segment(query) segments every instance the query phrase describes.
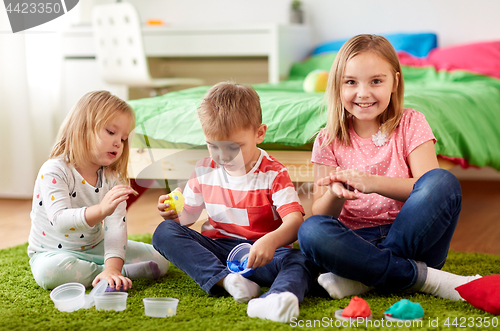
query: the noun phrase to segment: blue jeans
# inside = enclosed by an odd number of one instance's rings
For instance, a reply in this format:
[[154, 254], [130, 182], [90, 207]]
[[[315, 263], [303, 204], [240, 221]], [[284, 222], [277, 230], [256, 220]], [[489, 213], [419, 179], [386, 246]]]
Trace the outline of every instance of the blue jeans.
[[427, 273], [427, 266], [440, 269], [446, 261], [450, 242], [460, 213], [462, 198], [460, 184], [453, 174], [443, 169], [432, 169], [417, 180], [410, 195], [392, 224], [353, 230], [346, 227], [336, 218], [325, 215], [316, 215], [309, 218], [300, 227], [298, 236], [301, 249], [306, 257], [324, 269], [342, 277], [358, 281], [381, 290], [391, 292], [409, 289], [418, 291], [425, 281]]
[[[172, 263], [187, 274], [204, 290], [211, 295], [218, 293], [218, 286], [213, 286], [230, 273], [226, 265], [226, 259], [232, 249], [237, 245], [245, 242], [253, 245], [253, 241], [241, 239], [213, 239], [205, 236], [194, 230], [170, 220], [165, 220], [156, 228], [152, 241], [155, 249]], [[294, 293], [301, 303], [305, 294], [309, 289], [315, 276], [319, 269], [304, 257], [300, 250], [287, 248], [278, 248], [271, 262], [264, 266], [259, 268], [248, 278], [261, 286], [270, 287], [270, 290], [260, 297], [264, 297], [272, 293], [279, 293], [287, 291]]]

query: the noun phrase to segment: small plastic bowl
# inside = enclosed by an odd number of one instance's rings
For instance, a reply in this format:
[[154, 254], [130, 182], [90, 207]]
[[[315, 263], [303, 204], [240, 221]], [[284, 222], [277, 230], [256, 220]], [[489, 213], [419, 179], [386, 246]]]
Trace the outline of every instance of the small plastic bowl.
[[109, 311], [107, 310], [121, 311], [125, 310], [127, 306], [127, 301], [128, 293], [124, 292], [104, 292], [106, 293], [101, 293], [94, 296], [95, 306], [97, 310], [102, 310]]
[[85, 285], [78, 283], [67, 283], [58, 286], [51, 291], [50, 297], [54, 303], [55, 307], [60, 311], [65, 312], [72, 312], [77, 310], [83, 307], [85, 303]]
[[229, 264], [236, 260], [237, 261], [242, 261], [249, 256], [250, 249], [252, 245], [248, 243], [241, 243], [233, 248], [229, 254], [227, 258], [227, 267], [231, 272], [232, 273], [237, 273], [245, 277], [247, 277], [251, 275], [255, 272], [256, 269], [249, 268], [245, 268], [244, 270], [237, 272], [233, 270], [229, 267]]
[[88, 309], [94, 306], [95, 302], [94, 297], [99, 294], [104, 293], [108, 285], [108, 283], [105, 279], [101, 279], [96, 286], [92, 289], [90, 293], [85, 295], [85, 304], [83, 308]]
[[163, 318], [172, 316], [176, 315], [177, 306], [179, 300], [175, 298], [161, 297], [152, 297], [148, 298], [144, 298], [143, 300], [145, 312], [145, 316]]

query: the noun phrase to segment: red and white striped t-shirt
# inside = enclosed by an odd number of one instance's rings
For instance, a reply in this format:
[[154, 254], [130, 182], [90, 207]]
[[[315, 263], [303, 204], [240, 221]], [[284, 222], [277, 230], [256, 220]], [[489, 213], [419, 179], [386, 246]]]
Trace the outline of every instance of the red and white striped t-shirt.
[[287, 170], [279, 161], [262, 150], [260, 156], [256, 164], [246, 175], [235, 177], [229, 175], [216, 163], [209, 157], [205, 158], [198, 162], [194, 171], [184, 190], [185, 204], [184, 208], [187, 212], [195, 214], [205, 208], [209, 217], [202, 227], [202, 234], [211, 238], [236, 238], [256, 240], [268, 233], [277, 229], [282, 223], [282, 218], [292, 212], [297, 211], [304, 212], [297, 193], [292, 183]]

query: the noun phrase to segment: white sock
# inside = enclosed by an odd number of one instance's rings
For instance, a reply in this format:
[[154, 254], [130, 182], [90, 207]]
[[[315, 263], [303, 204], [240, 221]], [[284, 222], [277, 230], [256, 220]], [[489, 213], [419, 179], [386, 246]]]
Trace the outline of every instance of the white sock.
[[471, 276], [465, 276], [457, 275], [444, 271], [428, 267], [427, 270], [427, 277], [423, 286], [419, 291], [425, 293], [431, 294], [438, 297], [442, 298], [456, 301], [462, 299], [459, 294], [455, 289], [457, 287], [464, 284], [476, 279], [481, 278], [481, 275]]
[[237, 302], [244, 303], [248, 302], [252, 297], [256, 297], [260, 295], [261, 291], [259, 285], [254, 282], [247, 279], [239, 274], [232, 274], [227, 275], [223, 281], [223, 287]]
[[147, 261], [143, 262], [135, 263], [131, 264], [127, 264], [123, 266], [125, 276], [131, 279], [138, 279], [142, 278], [153, 279], [157, 279], [161, 276], [161, 272], [159, 268], [157, 263], [153, 261]]
[[323, 273], [318, 278], [318, 282], [329, 294], [333, 299], [341, 299], [345, 297], [355, 295], [359, 295], [367, 292], [372, 289], [365, 285], [360, 282], [341, 277], [332, 273]]
[[258, 317], [258, 318], [271, 320], [276, 322], [289, 323], [293, 317], [299, 317], [299, 300], [292, 292], [283, 292], [281, 293], [273, 293], [263, 298], [258, 298], [250, 300], [247, 307], [247, 315], [250, 317]]

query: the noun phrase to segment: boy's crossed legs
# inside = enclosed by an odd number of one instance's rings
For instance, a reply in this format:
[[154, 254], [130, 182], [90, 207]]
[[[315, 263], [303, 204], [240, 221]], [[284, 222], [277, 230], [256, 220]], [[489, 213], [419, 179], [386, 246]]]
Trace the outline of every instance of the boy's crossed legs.
[[273, 260], [268, 264], [257, 269], [253, 275], [247, 278], [240, 275], [230, 273], [226, 266], [226, 259], [233, 247], [243, 242], [253, 243], [252, 241], [237, 239], [211, 239], [189, 228], [167, 219], [159, 225], [153, 236], [153, 245], [159, 252], [180, 269], [187, 273], [198, 285], [210, 295], [217, 293], [217, 285], [221, 286], [239, 302], [246, 302], [260, 294], [260, 286], [267, 286], [271, 289], [260, 297], [249, 302], [247, 313], [250, 317], [257, 317], [282, 322], [289, 322], [291, 318], [299, 314], [299, 304], [312, 283], [314, 268], [312, 263], [306, 260], [302, 253], [298, 250], [282, 248], [276, 250]]

